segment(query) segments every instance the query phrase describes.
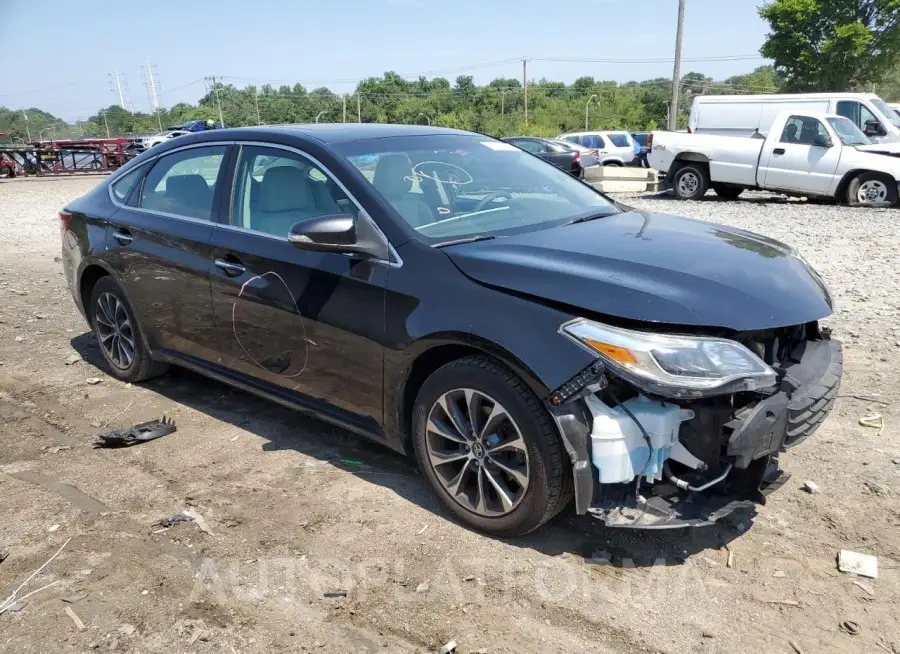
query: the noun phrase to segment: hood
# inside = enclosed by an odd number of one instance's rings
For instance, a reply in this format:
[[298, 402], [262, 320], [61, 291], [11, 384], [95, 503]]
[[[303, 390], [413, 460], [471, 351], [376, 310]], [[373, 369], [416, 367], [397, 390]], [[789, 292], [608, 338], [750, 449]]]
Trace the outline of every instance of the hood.
[[869, 145], [856, 146], [856, 149], [861, 152], [872, 154], [879, 154], [897, 157], [900, 157], [900, 142], [887, 142], [885, 143], [873, 143]]
[[821, 319], [832, 312], [832, 300], [822, 280], [799, 255], [782, 243], [755, 234], [715, 224], [661, 214], [631, 211], [587, 222], [486, 241], [446, 247], [444, 251], [464, 274], [480, 283], [565, 304], [587, 311], [631, 320], [743, 330], [763, 329], [798, 324]]

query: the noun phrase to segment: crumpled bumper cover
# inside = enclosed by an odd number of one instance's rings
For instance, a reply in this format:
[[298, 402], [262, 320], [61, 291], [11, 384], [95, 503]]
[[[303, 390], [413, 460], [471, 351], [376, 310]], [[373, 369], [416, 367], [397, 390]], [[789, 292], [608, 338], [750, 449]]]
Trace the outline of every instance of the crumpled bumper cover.
[[757, 472], [760, 485], [751, 495], [722, 492], [727, 483], [702, 492], [684, 492], [665, 482], [656, 484], [644, 505], [638, 507], [630, 485], [620, 484], [604, 489], [600, 497], [592, 501], [587, 512], [610, 526], [650, 529], [664, 529], [705, 526], [742, 512], [754, 513], [756, 504], [765, 501], [765, 496], [782, 485], [789, 476], [778, 469], [777, 454], [801, 442], [817, 429], [833, 406], [839, 390], [843, 359], [840, 341], [822, 340], [801, 342], [779, 367], [782, 379], [777, 393], [740, 412], [724, 427], [731, 432], [725, 454], [733, 458], [737, 469], [751, 468]]

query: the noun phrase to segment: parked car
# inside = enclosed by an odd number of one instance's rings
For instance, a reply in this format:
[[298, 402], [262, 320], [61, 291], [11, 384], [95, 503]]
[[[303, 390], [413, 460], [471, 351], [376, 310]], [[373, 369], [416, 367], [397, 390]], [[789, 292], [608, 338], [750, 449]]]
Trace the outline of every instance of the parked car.
[[767, 135], [775, 118], [782, 112], [836, 114], [846, 117], [875, 142], [895, 144], [890, 151], [900, 152], [900, 118], [878, 95], [863, 93], [810, 93], [805, 94], [731, 95], [720, 96], [710, 95], [695, 96], [689, 119], [689, 128], [692, 133], [725, 136], [750, 136], [756, 133]]
[[653, 167], [665, 173], [665, 183], [679, 199], [700, 199], [710, 186], [723, 199], [736, 199], [744, 189], [753, 188], [773, 190], [793, 195], [831, 197], [855, 205], [895, 204], [898, 199], [898, 181], [900, 177], [900, 158], [885, 155], [887, 144], [874, 144], [846, 117], [828, 114], [785, 111], [776, 117], [766, 138], [748, 138], [654, 132], [649, 160]]
[[222, 126], [211, 120], [205, 120], [200, 119], [196, 120], [190, 120], [181, 125], [170, 127], [168, 131], [178, 131], [195, 132], [204, 131], [223, 128]]
[[579, 152], [581, 156], [581, 164], [584, 169], [602, 165], [600, 161], [599, 154], [596, 149], [588, 148], [579, 144], [566, 141], [552, 139], [551, 142], [573, 151]]
[[606, 166], [623, 166], [631, 164], [634, 159], [634, 150], [631, 136], [626, 132], [579, 132], [563, 134], [557, 137], [558, 140], [563, 140], [597, 150], [602, 164]]
[[548, 162], [578, 178], [583, 178], [584, 170], [580, 151], [574, 150], [552, 140], [533, 137], [506, 137], [504, 141], [522, 149]]
[[0, 154], [0, 178], [13, 178], [16, 176], [18, 167], [16, 161], [11, 157], [4, 154]]
[[189, 134], [190, 132], [183, 130], [168, 130], [144, 139], [143, 144], [145, 149], [148, 149], [158, 145], [168, 140]]
[[648, 158], [648, 140], [651, 132], [637, 132], [631, 134], [633, 142], [635, 143], [635, 155], [638, 161], [634, 164], [643, 167], [649, 167]]
[[228, 129], [176, 138], [140, 155], [60, 213], [63, 269], [74, 301], [92, 327], [110, 375], [137, 384], [179, 365], [325, 420], [415, 457], [428, 484], [451, 513], [470, 527], [505, 536], [527, 534], [564, 509], [574, 495], [576, 513], [589, 514], [610, 525], [645, 528], [704, 525], [751, 507], [781, 480], [777, 454], [812, 434], [832, 407], [841, 375], [841, 347], [818, 323], [832, 312], [832, 300], [822, 280], [796, 252], [776, 241], [726, 226], [628, 209], [538, 158], [491, 137], [443, 128], [378, 124], [350, 124]]

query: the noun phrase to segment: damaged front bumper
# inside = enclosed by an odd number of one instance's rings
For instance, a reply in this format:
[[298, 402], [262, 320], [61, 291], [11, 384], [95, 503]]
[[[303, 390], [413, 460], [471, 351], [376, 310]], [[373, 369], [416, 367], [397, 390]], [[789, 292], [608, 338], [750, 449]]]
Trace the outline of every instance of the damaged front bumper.
[[[591, 460], [593, 415], [585, 399], [561, 401], [558, 396], [551, 396], [551, 410], [573, 467], [576, 513], [593, 515], [610, 526], [652, 529], [690, 527], [707, 525], [742, 512], [753, 513], [756, 505], [765, 503], [766, 495], [782, 485], [788, 476], [778, 468], [778, 454], [800, 443], [817, 429], [833, 406], [838, 392], [842, 371], [842, 350], [839, 340], [802, 340], [775, 368], [780, 375], [776, 389], [740, 406], [727, 406], [725, 410], [708, 411], [697, 403], [688, 401], [679, 404], [696, 412], [697, 417], [682, 424], [678, 442], [706, 462], [704, 472], [686, 469], [678, 475], [689, 479], [690, 485], [696, 489], [704, 483], [722, 476], [722, 481], [702, 490], [684, 490], [687, 483], [669, 474], [666, 461], [666, 477], [654, 483], [600, 483], [601, 473]], [[584, 382], [590, 382], [591, 372], [586, 370]]]

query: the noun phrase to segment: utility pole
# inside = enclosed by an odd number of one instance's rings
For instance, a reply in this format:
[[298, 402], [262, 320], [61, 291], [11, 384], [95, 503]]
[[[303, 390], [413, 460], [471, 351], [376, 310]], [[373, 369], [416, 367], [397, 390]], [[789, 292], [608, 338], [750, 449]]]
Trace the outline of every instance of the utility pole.
[[26, 130], [29, 144], [30, 142], [31, 144], [30, 128], [28, 122], [29, 119], [25, 110], [22, 110], [23, 115], [26, 125]]
[[361, 123], [361, 95], [358, 91], [357, 94], [357, 105], [358, 123]]
[[345, 93], [342, 96], [342, 122], [346, 124], [347, 113], [346, 102], [347, 98]]
[[221, 103], [217, 84], [215, 76], [211, 76], [206, 78], [211, 84], [212, 89], [216, 99], [220, 121], [221, 127], [225, 128]]
[[683, 28], [686, 0], [679, 0], [676, 39], [676, 43], [673, 76], [672, 93], [672, 100], [669, 111], [668, 126], [669, 131], [675, 131], [677, 127], [677, 119], [679, 108], [680, 84], [680, 70], [683, 35]]
[[259, 93], [258, 89], [255, 89], [255, 100], [257, 119], [257, 124], [261, 126], [261, 121], [259, 105]]
[[525, 125], [528, 126], [528, 97], [527, 74], [527, 59], [523, 58], [522, 60], [523, 68], [523, 76], [524, 98], [524, 105]]
[[501, 117], [505, 116], [505, 89], [501, 89], [500, 91], [501, 97]]
[[144, 76], [144, 80], [147, 91], [151, 109], [156, 115], [159, 128], [162, 132], [162, 125], [159, 110], [159, 104], [157, 80], [154, 76], [152, 63], [149, 57], [147, 57], [146, 71]]
[[597, 98], [597, 94], [592, 94], [588, 99], [585, 106], [585, 131], [589, 130], [589, 106], [591, 101]]

